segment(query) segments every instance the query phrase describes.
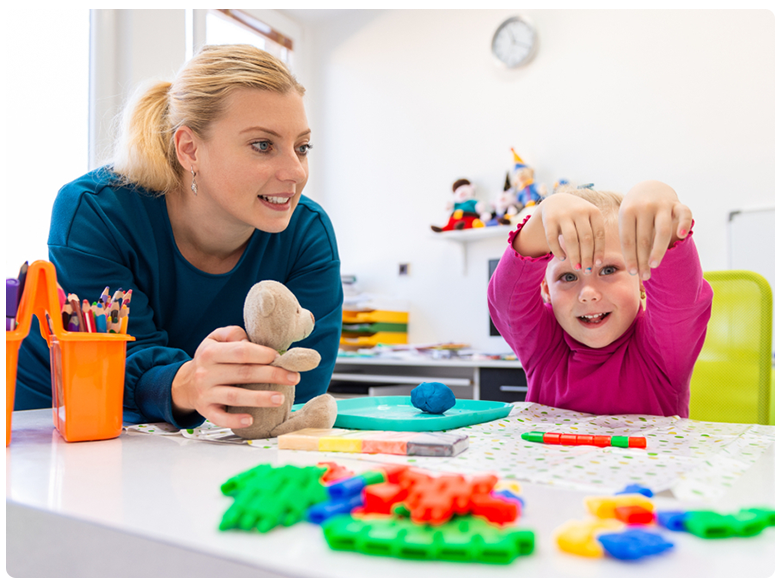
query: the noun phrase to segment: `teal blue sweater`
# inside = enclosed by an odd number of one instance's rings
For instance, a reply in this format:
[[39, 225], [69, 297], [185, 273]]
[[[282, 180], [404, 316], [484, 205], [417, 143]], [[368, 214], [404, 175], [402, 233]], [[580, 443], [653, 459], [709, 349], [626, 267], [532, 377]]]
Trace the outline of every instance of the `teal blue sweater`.
[[[164, 196], [116, 185], [114, 175], [102, 167], [62, 187], [54, 203], [48, 243], [49, 255], [63, 289], [91, 302], [97, 300], [104, 288], [132, 290], [128, 333], [137, 339], [128, 343], [124, 395], [124, 418], [126, 422], [166, 421], [180, 427], [191, 427], [204, 422], [199, 413], [176, 421], [172, 411], [171, 384], [180, 366], [191, 359], [202, 340], [217, 328], [232, 325], [243, 326], [243, 303], [249, 288], [261, 279], [283, 282], [316, 317], [315, 331], [305, 340], [293, 345], [316, 349], [323, 357], [317, 369], [303, 374], [296, 390], [296, 402], [301, 403], [326, 392], [339, 346], [343, 295], [340, 277], [340, 263], [334, 231], [327, 215], [319, 205], [302, 195], [286, 230], [275, 234], [255, 230], [239, 262], [230, 272], [217, 275], [205, 273], [191, 265], [180, 253], [174, 241]], [[48, 347], [39, 333], [37, 320], [20, 348], [15, 409], [47, 408], [52, 406]]]

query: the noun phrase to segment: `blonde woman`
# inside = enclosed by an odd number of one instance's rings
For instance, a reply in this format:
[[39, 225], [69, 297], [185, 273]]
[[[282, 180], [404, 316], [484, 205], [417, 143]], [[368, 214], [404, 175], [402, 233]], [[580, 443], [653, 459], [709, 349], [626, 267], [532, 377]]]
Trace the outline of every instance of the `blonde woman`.
[[[141, 91], [127, 107], [113, 162], [63, 186], [54, 203], [49, 239], [49, 254], [64, 290], [94, 301], [105, 288], [133, 290], [128, 330], [137, 340], [128, 344], [125, 382], [124, 417], [127, 422], [166, 421], [180, 427], [194, 427], [207, 418], [216, 425], [238, 428], [252, 424], [249, 415], [227, 412], [226, 406], [278, 406], [284, 399], [277, 393], [245, 390], [234, 385], [245, 383], [297, 384], [296, 398], [300, 403], [325, 392], [334, 366], [340, 336], [342, 295], [339, 256], [332, 226], [324, 209], [302, 194], [307, 181], [311, 133], [303, 105], [304, 89], [281, 62], [264, 51], [245, 45], [207, 46], [181, 69], [173, 82], [157, 83]], [[285, 283], [316, 318], [315, 330], [305, 343], [322, 354], [320, 367], [302, 375], [270, 366], [276, 351], [247, 342], [242, 315], [244, 298], [253, 283], [268, 279]], [[40, 336], [28, 336], [20, 350], [16, 402], [16, 409], [51, 407], [48, 349]]]

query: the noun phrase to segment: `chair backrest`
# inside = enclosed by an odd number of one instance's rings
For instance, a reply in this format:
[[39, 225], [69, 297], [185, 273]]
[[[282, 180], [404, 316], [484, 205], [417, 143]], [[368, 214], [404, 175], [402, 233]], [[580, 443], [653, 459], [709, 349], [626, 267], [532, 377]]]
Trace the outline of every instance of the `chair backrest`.
[[694, 368], [691, 384], [690, 418], [705, 421], [770, 424], [770, 400], [773, 382], [772, 371], [772, 293], [770, 285], [764, 277], [752, 271], [731, 270], [705, 272], [704, 277], [711, 285], [714, 293], [712, 311], [704, 345]]

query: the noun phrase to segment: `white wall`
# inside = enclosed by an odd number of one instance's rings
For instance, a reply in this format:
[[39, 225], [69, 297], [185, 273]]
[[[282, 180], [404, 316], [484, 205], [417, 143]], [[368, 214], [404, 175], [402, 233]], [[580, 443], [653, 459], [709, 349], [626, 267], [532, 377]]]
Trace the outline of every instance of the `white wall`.
[[[302, 80], [309, 90], [315, 167], [308, 192], [324, 204], [335, 224], [345, 273], [355, 273], [365, 289], [411, 300], [411, 342], [461, 341], [491, 352], [509, 350], [502, 340], [487, 337], [487, 258], [500, 256], [506, 242], [496, 239], [470, 244], [466, 275], [461, 268], [460, 245], [436, 238], [429, 226], [446, 222], [445, 205], [455, 178], [469, 177], [481, 198], [491, 198], [502, 188], [505, 172], [511, 168], [511, 145], [537, 171], [537, 180], [550, 186], [559, 178], [624, 191], [640, 180], [654, 178], [670, 183], [694, 212], [696, 238], [704, 270], [727, 269], [727, 219], [729, 210], [774, 203], [774, 17], [770, 11], [710, 11], [690, 10], [622, 11], [524, 10], [537, 27], [541, 42], [538, 56], [527, 68], [512, 72], [499, 70], [490, 59], [489, 43], [496, 26], [516, 10], [391, 10], [387, 11], [349, 11], [332, 20], [312, 22], [307, 29], [312, 54], [311, 77]], [[398, 277], [397, 264], [411, 262], [411, 275]]]
[[[355, 273], [364, 289], [411, 301], [411, 342], [462, 341], [490, 352], [509, 351], [501, 339], [488, 337], [486, 299], [487, 259], [500, 256], [505, 243], [497, 238], [470, 244], [465, 274], [459, 245], [435, 237], [429, 225], [444, 223], [453, 180], [466, 176], [476, 185], [480, 198], [492, 198], [503, 185], [504, 175], [511, 165], [510, 145], [537, 171], [537, 180], [550, 187], [558, 177], [624, 191], [641, 179], [656, 178], [670, 183], [693, 210], [697, 222], [696, 237], [705, 270], [727, 268], [727, 217], [730, 210], [774, 204], [774, 18], [770, 11], [613, 11], [531, 10], [523, 12], [538, 26], [541, 45], [536, 59], [522, 71], [500, 71], [490, 59], [489, 44], [496, 25], [517, 11], [501, 10], [317, 10], [283, 10], [284, 17], [300, 24], [301, 43], [294, 68], [304, 84], [314, 146], [308, 195], [325, 205], [336, 227], [344, 273]], [[136, 84], [150, 78], [171, 78], [185, 58], [184, 10], [97, 11], [96, 18], [104, 20], [97, 53], [98, 151], [105, 146], [112, 116]], [[30, 195], [41, 199], [42, 221], [46, 226], [55, 191]], [[411, 263], [410, 276], [398, 277], [397, 264]]]

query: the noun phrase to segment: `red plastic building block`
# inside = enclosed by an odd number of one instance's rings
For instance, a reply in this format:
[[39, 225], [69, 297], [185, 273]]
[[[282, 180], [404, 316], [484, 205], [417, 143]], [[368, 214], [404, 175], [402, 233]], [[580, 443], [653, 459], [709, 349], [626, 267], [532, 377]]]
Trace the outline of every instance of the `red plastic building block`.
[[577, 434], [561, 434], [560, 439], [560, 445], [577, 445]]
[[561, 434], [557, 433], [548, 432], [543, 435], [543, 443], [550, 444], [560, 444]]
[[593, 445], [599, 447], [609, 447], [611, 444], [611, 437], [604, 435], [594, 435], [594, 441]]
[[397, 484], [387, 482], [379, 484], [365, 486], [363, 494], [365, 500], [363, 508], [363, 512], [368, 513], [375, 513], [390, 514], [392, 510], [393, 505], [404, 500], [408, 494], [408, 490]]
[[628, 447], [633, 448], [647, 448], [647, 443], [646, 438], [642, 437], [629, 437], [628, 442]]
[[577, 445], [594, 445], [595, 436], [591, 435], [583, 435], [579, 434], [575, 437], [577, 437]]
[[334, 462], [327, 461], [329, 462], [319, 462], [317, 466], [327, 466], [327, 470], [320, 480], [326, 484], [328, 483], [335, 482], [354, 476], [354, 473], [349, 470], [345, 467], [339, 465]]
[[484, 517], [489, 521], [502, 525], [516, 520], [518, 515], [518, 506], [503, 499], [486, 494], [473, 494], [471, 498], [471, 504], [470, 511], [472, 514]]
[[615, 518], [627, 524], [651, 524], [655, 519], [653, 512], [643, 507], [634, 505], [624, 506], [615, 507]]

